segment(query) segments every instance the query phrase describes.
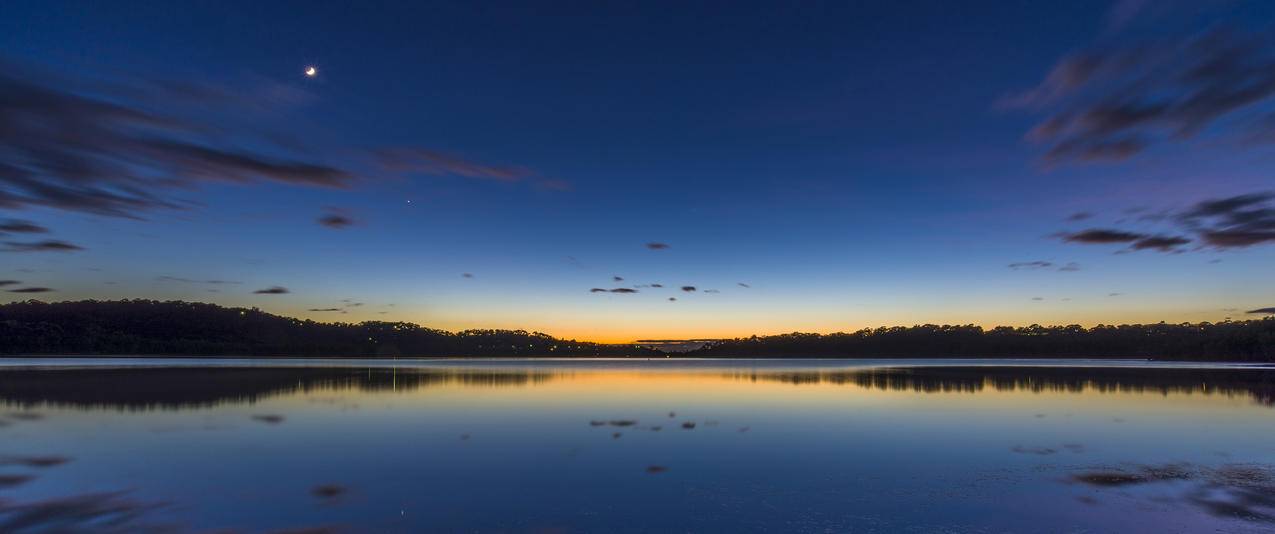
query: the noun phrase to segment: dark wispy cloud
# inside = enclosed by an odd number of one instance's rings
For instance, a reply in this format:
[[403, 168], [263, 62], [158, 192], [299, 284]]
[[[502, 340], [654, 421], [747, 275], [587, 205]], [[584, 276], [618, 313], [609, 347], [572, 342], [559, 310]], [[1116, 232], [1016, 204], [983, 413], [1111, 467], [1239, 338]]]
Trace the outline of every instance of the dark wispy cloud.
[[671, 248], [669, 244], [658, 242], [650, 242], [645, 245], [647, 249], [656, 250], [662, 250]]
[[1043, 269], [1053, 267], [1054, 263], [1050, 262], [1037, 260], [1039, 261], [1019, 262], [1008, 264], [1008, 268], [1015, 270], [1030, 270]]
[[339, 312], [344, 311], [340, 308], [313, 308], [306, 310], [312, 312]]
[[675, 297], [668, 297], [667, 301], [673, 302], [677, 301], [677, 298]]
[[474, 278], [474, 275], [471, 273], [462, 273], [462, 275], [461, 275], [463, 278], [470, 279]]
[[1080, 264], [1075, 262], [1068, 262], [1067, 264], [1060, 266], [1057, 270], [1061, 272], [1076, 272], [1082, 269]]
[[1202, 240], [1207, 245], [1216, 248], [1242, 248], [1262, 244], [1275, 243], [1275, 202], [1275, 192], [1258, 192], [1224, 198], [1203, 201], [1175, 217], [1179, 223], [1198, 232]]
[[1267, 308], [1262, 308], [1251, 310], [1244, 312], [1247, 314], [1258, 314], [1275, 315], [1275, 307], [1265, 307]]
[[1135, 250], [1141, 250], [1152, 249], [1164, 252], [1180, 250], [1181, 246], [1191, 243], [1191, 239], [1175, 236], [1149, 236], [1132, 243], [1131, 248]]
[[685, 292], [694, 292], [698, 289], [694, 286], [683, 286], [682, 285], [681, 290]]
[[33, 242], [4, 242], [2, 247], [0, 247], [0, 252], [72, 252], [84, 250], [82, 247], [73, 244], [58, 240], [45, 240]]
[[480, 162], [456, 155], [428, 148], [393, 148], [374, 151], [374, 155], [381, 168], [393, 173], [408, 174], [422, 174], [438, 176], [454, 176], [473, 179], [508, 183], [529, 182], [539, 189], [555, 191], [569, 191], [572, 185], [565, 180], [545, 177], [525, 167], [500, 165]]
[[1035, 88], [1005, 98], [999, 103], [1002, 107], [1044, 110], [1047, 116], [1030, 131], [1028, 138], [1047, 145], [1045, 160], [1055, 162], [1128, 159], [1155, 144], [1190, 139], [1211, 126], [1236, 122], [1219, 120], [1237, 113], [1266, 108], [1275, 92], [1275, 35], [1268, 31], [1248, 32], [1232, 28], [1216, 28], [1201, 34], [1114, 45], [1110, 43], [1063, 57]]
[[[250, 183], [268, 181], [305, 186], [345, 188], [356, 179], [352, 172], [320, 162], [292, 159], [270, 153], [249, 151], [238, 148], [243, 137], [214, 125], [181, 118], [172, 91], [138, 90], [141, 85], [153, 88], [156, 84], [114, 82], [97, 86], [34, 74], [0, 61], [0, 163], [0, 208], [42, 207], [116, 217], [142, 218], [147, 211], [185, 208], [193, 204], [178, 199], [176, 194], [206, 182]], [[187, 92], [181, 98], [211, 98], [211, 92]]]
[[348, 210], [342, 208], [328, 207], [325, 213], [317, 219], [318, 223], [326, 227], [334, 229], [343, 229], [348, 227], [354, 225], [356, 221]]
[[273, 286], [267, 288], [261, 289], [254, 291], [254, 294], [266, 294], [270, 295], [281, 294], [286, 294], [290, 292], [287, 288], [279, 286]]
[[1065, 233], [1060, 235], [1061, 239], [1066, 242], [1086, 244], [1108, 244], [1131, 243], [1147, 237], [1145, 234], [1136, 233], [1110, 229], [1091, 229], [1073, 233]]
[[393, 172], [426, 174], [443, 176], [447, 175], [502, 182], [517, 182], [534, 176], [534, 172], [521, 167], [492, 165], [477, 162], [454, 155], [435, 150], [422, 148], [395, 148], [375, 151], [379, 162], [385, 169]]
[[220, 280], [216, 279], [208, 280], [201, 280], [178, 277], [170, 276], [158, 276], [154, 280], [164, 282], [170, 282], [196, 284], [221, 285], [228, 285], [241, 284], [242, 282], [236, 281]]
[[589, 292], [596, 293], [604, 293], [608, 292], [610, 293], [631, 294], [640, 292], [636, 289], [628, 288], [615, 288], [611, 289], [595, 288], [591, 288]]
[[652, 288], [661, 288], [665, 287], [661, 284], [657, 283], [654, 283], [650, 284], [651, 289]]
[[704, 293], [708, 293], [715, 294], [720, 293], [720, 291], [716, 289], [707, 289], [703, 290]]
[[751, 288], [751, 286], [749, 284], [741, 282], [740, 281], [737, 285], [744, 288]]
[[1093, 214], [1090, 212], [1078, 212], [1074, 213], [1066, 218], [1067, 221], [1079, 221], [1089, 219], [1093, 217]]
[[21, 282], [17, 280], [0, 280], [0, 287], [1, 287], [20, 284]]
[[1275, 243], [1275, 192], [1258, 192], [1201, 201], [1184, 210], [1167, 210], [1139, 220], [1175, 227], [1173, 231], [1194, 234], [1194, 238], [1181, 235], [1154, 234], [1113, 229], [1093, 229], [1057, 235], [1066, 242], [1086, 244], [1129, 244], [1129, 250], [1154, 250], [1162, 252], [1182, 252], [1185, 246], [1197, 242], [1205, 248], [1220, 249], [1242, 248]]
[[624, 281], [624, 278], [619, 276], [613, 276], [613, 281], [616, 282], [620, 282]]
[[50, 288], [44, 287], [27, 287], [25, 288], [21, 288], [9, 290], [10, 293], [41, 293], [54, 292], [55, 290]]
[[1150, 0], [1117, 0], [1108, 11], [1105, 17], [1104, 23], [1108, 31], [1113, 31], [1118, 30], [1126, 25], [1141, 12], [1145, 10], [1150, 2]]
[[48, 233], [48, 229], [29, 221], [18, 219], [9, 219], [5, 220], [0, 220], [0, 236], [9, 233]]

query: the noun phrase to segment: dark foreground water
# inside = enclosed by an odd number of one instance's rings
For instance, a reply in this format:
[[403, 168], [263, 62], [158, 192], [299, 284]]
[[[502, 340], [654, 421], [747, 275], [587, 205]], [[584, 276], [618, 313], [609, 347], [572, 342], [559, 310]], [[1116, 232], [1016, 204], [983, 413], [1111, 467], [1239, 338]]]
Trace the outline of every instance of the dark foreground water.
[[1275, 532], [1275, 370], [1239, 367], [1087, 366], [1082, 362], [1043, 362], [1016, 366], [984, 361], [837, 362], [833, 361], [311, 361], [118, 359], [114, 360], [0, 360], [0, 532], [413, 532], [417, 531], [538, 532], [654, 531], [787, 532]]

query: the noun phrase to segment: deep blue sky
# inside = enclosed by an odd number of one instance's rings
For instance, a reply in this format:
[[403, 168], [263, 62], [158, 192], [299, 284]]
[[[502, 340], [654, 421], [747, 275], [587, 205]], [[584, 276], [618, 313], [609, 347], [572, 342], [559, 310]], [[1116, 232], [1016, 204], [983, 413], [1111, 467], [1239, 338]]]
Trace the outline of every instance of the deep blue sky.
[[[1131, 127], [1155, 138], [1145, 149], [1112, 157], [1048, 154], [1052, 141], [1032, 142], [1027, 133], [1044, 120], [1117, 100], [1122, 82], [1147, 75], [1163, 84], [1147, 98], [1189, 102], [1193, 90], [1168, 83], [1213, 31], [1253, 45], [1249, 76], [1270, 58], [1271, 3], [1222, 2], [1207, 6], [1127, 1], [1120, 2], [644, 3], [640, 5], [272, 2], [6, 2], [0, 20], [0, 60], [10, 79], [181, 119], [198, 127], [163, 132], [201, 146], [341, 168], [353, 177], [334, 189], [252, 176], [237, 184], [202, 175], [178, 186], [148, 185], [181, 207], [140, 207], [122, 216], [51, 201], [0, 204], [0, 216], [48, 227], [48, 235], [11, 234], [7, 243], [64, 240], [85, 250], [0, 253], [0, 277], [56, 293], [7, 295], [8, 300], [135, 297], [203, 300], [325, 320], [402, 319], [449, 329], [476, 327], [528, 328], [564, 336], [611, 341], [658, 337], [710, 337], [916, 323], [1026, 324], [1217, 320], [1274, 304], [1271, 240], [1217, 245], [1182, 217], [1198, 202], [1275, 189], [1269, 140], [1248, 139], [1269, 109], [1265, 96], [1209, 116], [1205, 129], [1184, 136], [1163, 133], [1191, 109]], [[1005, 104], [1039, 85], [1060, 60], [1089, 52], [1106, 59], [1147, 47], [1164, 53], [1110, 64], [1073, 92], [1027, 105]], [[1088, 229], [1113, 229], [1146, 236], [1182, 236], [1192, 242], [1164, 250], [1064, 236]], [[236, 99], [119, 93], [116, 86], [212, 87]], [[386, 168], [385, 149], [428, 152], [428, 172]], [[46, 181], [39, 166], [9, 152], [0, 155]], [[349, 218], [354, 224], [334, 229], [315, 222], [326, 213]], [[654, 284], [632, 294], [589, 291]], [[269, 286], [286, 286], [288, 294], [253, 294]], [[160, 278], [239, 282], [206, 284]]]

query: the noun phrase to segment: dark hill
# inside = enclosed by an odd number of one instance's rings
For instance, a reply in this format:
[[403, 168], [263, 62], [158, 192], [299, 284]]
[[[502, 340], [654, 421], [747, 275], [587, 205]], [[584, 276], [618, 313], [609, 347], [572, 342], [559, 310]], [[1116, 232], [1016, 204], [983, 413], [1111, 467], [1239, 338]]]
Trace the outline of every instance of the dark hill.
[[657, 355], [651, 350], [629, 345], [609, 345], [557, 339], [541, 333], [518, 330], [468, 330], [454, 333], [401, 322], [325, 323], [278, 316], [255, 309], [231, 308], [210, 304], [175, 301], [164, 302], [148, 300], [90, 301], [49, 303], [29, 301], [0, 305], [0, 354], [19, 355], [89, 354], [118, 355], [275, 356], [477, 356], [510, 357], [541, 356], [574, 357]]

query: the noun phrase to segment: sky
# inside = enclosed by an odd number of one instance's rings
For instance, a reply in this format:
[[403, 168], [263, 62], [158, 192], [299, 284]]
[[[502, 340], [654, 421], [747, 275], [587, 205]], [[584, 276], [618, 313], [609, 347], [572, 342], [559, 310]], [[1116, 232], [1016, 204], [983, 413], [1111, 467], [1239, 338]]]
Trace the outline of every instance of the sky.
[[6, 1], [0, 17], [0, 301], [142, 298], [209, 302], [325, 321], [403, 320], [443, 329], [510, 328], [590, 341], [711, 338], [930, 323], [996, 325], [1190, 322], [1256, 318], [1275, 305], [1275, 27], [1275, 4], [1268, 2], [712, 2], [575, 3], [73, 2]]

